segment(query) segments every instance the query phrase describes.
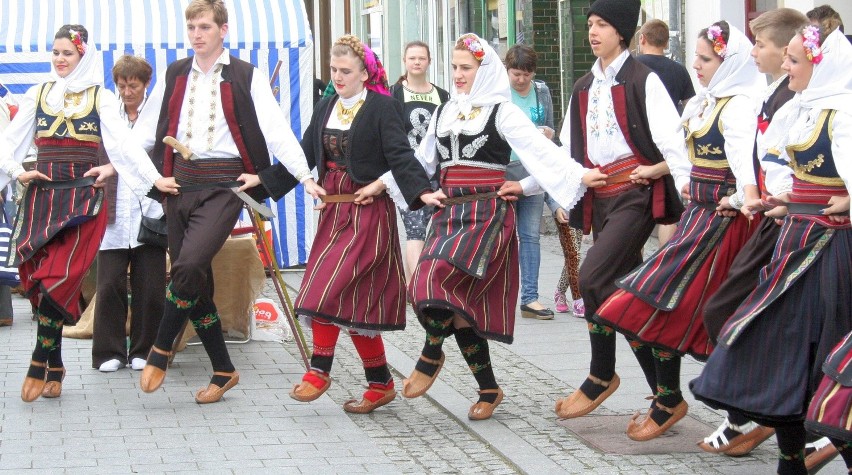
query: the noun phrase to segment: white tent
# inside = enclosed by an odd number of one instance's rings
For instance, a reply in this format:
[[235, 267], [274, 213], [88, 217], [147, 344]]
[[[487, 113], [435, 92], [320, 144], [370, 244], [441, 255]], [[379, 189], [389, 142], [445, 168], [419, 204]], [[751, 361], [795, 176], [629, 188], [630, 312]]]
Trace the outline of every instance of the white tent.
[[[64, 24], [82, 24], [90, 33], [89, 42], [103, 53], [106, 87], [114, 89], [110, 72], [115, 60], [126, 52], [146, 58], [153, 67], [155, 77], [164, 72], [167, 64], [192, 54], [191, 46], [187, 43], [183, 13], [190, 0], [0, 0], [0, 82], [13, 93], [23, 93], [31, 86], [47, 79], [50, 71], [50, 57], [55, 31]], [[225, 0], [229, 13], [229, 33], [224, 45], [232, 54], [257, 66], [262, 74], [267, 75], [296, 136], [300, 138], [308, 123], [313, 106], [312, 97], [313, 66], [312, 59], [312, 39], [303, 0]], [[306, 263], [314, 233], [313, 204], [311, 197], [300, 186], [273, 206], [278, 217], [273, 223], [276, 253], [280, 265], [289, 266]]]

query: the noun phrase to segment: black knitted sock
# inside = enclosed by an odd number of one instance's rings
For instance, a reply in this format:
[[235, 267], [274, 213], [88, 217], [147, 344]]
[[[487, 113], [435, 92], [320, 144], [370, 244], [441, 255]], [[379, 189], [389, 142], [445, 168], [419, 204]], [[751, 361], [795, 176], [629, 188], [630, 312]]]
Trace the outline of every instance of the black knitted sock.
[[[615, 359], [616, 339], [614, 331], [612, 328], [589, 321], [588, 325], [591, 347], [591, 353], [590, 374], [604, 381], [611, 381], [615, 374]], [[579, 388], [588, 398], [593, 400], [606, 390], [606, 387], [596, 384], [589, 379], [586, 379]]]
[[653, 394], [656, 394], [657, 388], [657, 380], [655, 362], [651, 347], [634, 340], [629, 340], [629, 343], [634, 355], [639, 363], [650, 389]]
[[[656, 397], [656, 401], [663, 406], [672, 409], [684, 400], [680, 388], [680, 379], [681, 357], [671, 352], [652, 347], [652, 351], [656, 372], [657, 388]], [[659, 425], [665, 423], [672, 415], [665, 411], [657, 409], [651, 411], [650, 417]]]
[[776, 438], [779, 449], [779, 457], [777, 474], [781, 475], [807, 475], [804, 459], [805, 431], [803, 424], [799, 425], [776, 427]]
[[37, 325], [36, 344], [32, 356], [32, 360], [38, 362], [47, 362], [50, 367], [62, 367], [62, 362], [61, 351], [62, 331], [64, 323], [64, 317], [50, 305], [46, 299], [42, 299], [36, 313]]
[[[439, 360], [442, 353], [442, 348], [444, 341], [452, 332], [452, 324], [453, 314], [450, 310], [430, 309], [425, 312], [424, 323], [424, 328], [426, 332], [426, 338], [424, 346], [421, 353], [422, 356], [431, 360]], [[414, 367], [418, 371], [428, 376], [432, 376], [438, 368], [437, 364], [432, 364], [419, 359]]]
[[[479, 386], [479, 390], [493, 389], [497, 389], [498, 386], [492, 369], [488, 341], [482, 337], [478, 336], [472, 328], [468, 327], [455, 330], [456, 341], [464, 358], [472, 372]], [[498, 394], [492, 393], [486, 393], [479, 396], [479, 401], [483, 402], [494, 403]]]
[[207, 354], [210, 359], [214, 371], [223, 372], [233, 372], [235, 369], [231, 361], [225, 342], [219, 315], [214, 303], [210, 299], [204, 298], [199, 304], [193, 312], [190, 320], [204, 347]]

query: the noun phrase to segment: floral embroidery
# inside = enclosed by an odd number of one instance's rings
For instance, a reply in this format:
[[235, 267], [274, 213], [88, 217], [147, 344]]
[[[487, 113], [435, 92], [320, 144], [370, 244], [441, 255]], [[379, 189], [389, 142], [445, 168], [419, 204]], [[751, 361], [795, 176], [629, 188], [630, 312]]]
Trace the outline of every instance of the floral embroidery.
[[173, 293], [171, 284], [170, 283], [166, 290], [166, 299], [170, 302], [174, 304], [178, 309], [186, 310], [194, 306], [198, 300], [197, 298], [192, 300], [182, 299]]
[[205, 315], [200, 318], [192, 320], [193, 327], [196, 329], [207, 329], [211, 327], [216, 324], [219, 320], [219, 314], [215, 313], [209, 313]]
[[612, 328], [595, 323], [589, 322], [588, 325], [588, 329], [590, 333], [595, 334], [607, 335], [611, 335], [615, 332]]
[[717, 25], [713, 25], [708, 28], [707, 33], [707, 38], [713, 45], [714, 52], [724, 60], [727, 54], [727, 45], [723, 37], [723, 33], [721, 27]]
[[56, 346], [56, 342], [55, 338], [50, 338], [42, 336], [37, 336], [37, 340], [43, 349], [53, 350]]
[[489, 365], [487, 364], [483, 364], [473, 363], [475, 364], [470, 364], [469, 367], [473, 374], [475, 375], [479, 373], [485, 369], [489, 367]]
[[471, 345], [461, 349], [462, 353], [466, 356], [470, 356], [480, 351], [480, 345], [478, 344], [474, 344], [472, 345]]
[[822, 51], [820, 45], [820, 40], [819, 27], [813, 25], [809, 25], [803, 29], [802, 34], [804, 48], [809, 61], [814, 64], [819, 64], [823, 58]]

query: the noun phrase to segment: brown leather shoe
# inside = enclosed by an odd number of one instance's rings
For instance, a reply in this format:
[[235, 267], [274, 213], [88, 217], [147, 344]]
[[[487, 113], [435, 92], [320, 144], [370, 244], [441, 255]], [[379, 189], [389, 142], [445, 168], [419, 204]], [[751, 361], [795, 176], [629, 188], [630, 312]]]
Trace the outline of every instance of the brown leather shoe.
[[759, 425], [756, 428], [731, 440], [728, 449], [721, 451], [726, 455], [733, 457], [739, 457], [747, 455], [758, 446], [775, 434], [775, 429], [768, 427]]
[[673, 408], [669, 408], [656, 401], [656, 409], [669, 413], [671, 415], [663, 425], [659, 426], [650, 416], [652, 409], [649, 409], [644, 418], [637, 418], [636, 415], [628, 426], [627, 436], [634, 441], [646, 441], [658, 437], [664, 433], [687, 414], [688, 410], [688, 405], [685, 401], [681, 401], [678, 405]]
[[822, 468], [834, 459], [839, 453], [835, 446], [831, 443], [828, 444], [821, 447], [812, 452], [805, 457], [805, 466], [809, 474], [813, 474], [818, 472]]
[[42, 394], [45, 384], [45, 378], [47, 370], [47, 363], [41, 362], [31, 361], [28, 371], [23, 383], [21, 393], [21, 397], [24, 402], [32, 402], [39, 398]]
[[395, 399], [397, 392], [393, 389], [382, 390], [374, 388], [370, 388], [369, 391], [384, 394], [381, 398], [373, 402], [368, 399], [362, 397], [360, 402], [355, 399], [351, 399], [343, 404], [343, 410], [349, 413], [364, 414], [369, 413], [378, 408], [387, 404]]
[[409, 377], [403, 380], [403, 388], [402, 393], [405, 398], [415, 398], [424, 395], [435, 381], [445, 361], [445, 354], [442, 352], [439, 360], [434, 360], [426, 358], [421, 355], [420, 358], [423, 362], [437, 366], [432, 376], [428, 376], [415, 368]]
[[13, 322], [13, 319], [11, 318], [0, 318], [0, 327], [11, 326], [12, 326]]
[[143, 391], [147, 393], [153, 392], [160, 388], [164, 381], [166, 370], [159, 367], [160, 366], [167, 367], [169, 358], [173, 352], [168, 352], [159, 348], [152, 346], [147, 358], [147, 363], [140, 377], [140, 386]]
[[479, 401], [471, 406], [467, 417], [471, 420], [485, 420], [491, 418], [496, 407], [502, 402], [504, 394], [503, 390], [501, 388], [481, 390], [480, 389], [479, 394], [498, 394], [494, 402], [490, 403], [483, 401]]
[[58, 368], [49, 368], [47, 371], [46, 383], [42, 391], [42, 397], [49, 398], [57, 398], [61, 396], [62, 388], [62, 383], [66, 374], [66, 371], [64, 367]]
[[609, 382], [605, 382], [598, 378], [592, 375], [587, 376], [589, 380], [596, 384], [607, 388], [594, 400], [589, 399], [579, 388], [565, 398], [558, 399], [556, 402], [555, 411], [558, 417], [564, 419], [576, 418], [587, 414], [595, 409], [612, 394], [613, 394], [620, 384], [620, 379], [616, 373]]
[[239, 373], [236, 371], [232, 372], [214, 372], [213, 376], [226, 376], [230, 378], [222, 387], [215, 384], [211, 383], [205, 388], [200, 389], [195, 396], [195, 401], [199, 404], [205, 404], [218, 402], [223, 397], [224, 393], [236, 385], [239, 381]]
[[320, 373], [314, 370], [310, 370], [309, 373], [324, 381], [324, 385], [322, 387], [318, 388], [309, 382], [303, 379], [299, 384], [295, 385], [293, 389], [288, 395], [293, 399], [303, 402], [309, 402], [318, 398], [327, 391], [330, 386], [331, 378]]

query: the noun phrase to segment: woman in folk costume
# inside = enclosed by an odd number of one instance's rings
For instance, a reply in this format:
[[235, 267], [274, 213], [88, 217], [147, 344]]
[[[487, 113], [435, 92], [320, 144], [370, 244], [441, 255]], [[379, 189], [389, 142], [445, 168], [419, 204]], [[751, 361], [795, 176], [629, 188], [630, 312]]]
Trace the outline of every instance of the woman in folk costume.
[[[849, 212], [848, 190], [852, 182], [852, 162], [849, 158], [852, 138], [852, 48], [841, 32], [836, 31], [824, 38], [818, 27], [808, 26], [790, 41], [784, 66], [789, 76], [789, 88], [799, 93], [779, 110], [763, 137], [770, 151], [762, 160], [767, 162], [767, 178], [778, 172], [787, 178], [787, 192], [767, 199], [770, 203], [786, 205], [787, 211], [771, 263], [762, 269], [759, 285], [726, 323], [719, 336], [717, 346], [700, 376], [691, 382], [690, 387], [696, 398], [715, 408], [737, 410], [759, 424], [775, 427], [780, 453], [778, 473], [804, 473], [805, 411], [823, 373], [821, 367], [830, 351], [852, 328], [852, 228], [847, 218], [832, 214]], [[838, 448], [848, 466], [852, 467], [852, 453], [848, 446], [839, 442]]]
[[[782, 67], [787, 45], [808, 23], [807, 17], [796, 9], [780, 8], [763, 13], [748, 24], [755, 39], [755, 46], [752, 50], [752, 56], [759, 71], [769, 76], [770, 84], [763, 92], [763, 98], [758, 118], [758, 129], [753, 160], [756, 169], [758, 186], [761, 197], [778, 194], [774, 184], [767, 182], [764, 163], [760, 159], [766, 151], [763, 135], [774, 118], [775, 112], [796, 94], [788, 88], [789, 78]], [[780, 222], [773, 218], [771, 210], [760, 222], [756, 230], [734, 259], [724, 281], [703, 307], [704, 326], [714, 344], [723, 325], [754, 289], [759, 281], [760, 269], [770, 262], [780, 233]], [[697, 444], [700, 448], [708, 452], [736, 456], [746, 455], [774, 434], [774, 429], [758, 425], [736, 411], [731, 411], [717, 429]], [[745, 202], [742, 212], [749, 216], [762, 210], [761, 199], [752, 199]]]
[[[97, 253], [107, 222], [102, 190], [103, 180], [114, 173], [113, 164], [136, 195], [142, 198], [154, 184], [163, 192], [174, 192], [173, 181], [160, 175], [140, 145], [134, 140], [119, 113], [120, 103], [113, 93], [103, 88], [102, 55], [87, 43], [88, 33], [81, 25], [65, 25], [56, 32], [53, 49], [51, 79], [30, 89], [22, 99], [17, 116], [3, 136], [0, 148], [0, 169], [8, 179], [16, 179], [28, 187], [19, 209], [14, 235], [17, 240], [16, 257], [25, 294], [37, 309], [37, 341], [22, 389], [22, 399], [29, 403], [41, 396], [60, 397], [65, 370], [61, 354], [62, 329], [64, 324], [75, 325], [82, 313], [79, 305], [82, 281]], [[38, 154], [35, 170], [25, 171], [21, 164], [34, 138]], [[113, 165], [98, 166], [96, 155], [102, 141]]]
[[596, 311], [597, 320], [652, 348], [654, 359], [653, 368], [642, 368], [654, 394], [654, 401], [645, 417], [636, 417], [628, 423], [627, 434], [632, 440], [645, 441], [657, 437], [686, 415], [687, 409], [680, 387], [681, 357], [687, 353], [703, 360], [711, 353], [712, 345], [702, 321], [702, 309], [707, 299], [723, 281], [733, 259], [756, 228], [760, 217], [751, 220], [737, 211], [742, 205], [747, 184], [756, 199], [755, 176], [752, 158], [757, 121], [757, 100], [762, 79], [750, 55], [752, 45], [742, 32], [720, 20], [699, 34], [694, 65], [702, 88], [686, 106], [682, 117], [687, 131], [687, 146], [692, 167], [689, 184], [682, 191], [690, 200], [672, 238], [652, 257], [617, 283], [620, 288]]
[[[543, 135], [520, 109], [512, 103], [508, 76], [496, 52], [483, 40], [473, 34], [465, 34], [458, 39], [452, 53], [454, 89], [450, 101], [438, 107], [417, 154], [430, 176], [439, 168], [441, 189], [448, 197], [433, 216], [425, 247], [409, 285], [409, 298], [427, 335], [421, 355], [411, 376], [404, 381], [403, 395], [410, 398], [424, 394], [435, 380], [444, 362], [442, 347], [445, 338], [454, 333], [459, 347], [479, 386], [479, 400], [469, 409], [468, 418], [475, 420], [488, 419], [504, 397], [491, 368], [488, 339], [512, 343], [518, 291], [518, 248], [515, 208], [510, 195], [540, 193], [543, 187], [565, 210], [572, 208], [588, 187], [603, 185], [605, 176], [596, 170], [588, 170], [565, 157], [565, 153]], [[505, 182], [505, 170], [513, 149], [531, 176], [520, 182]]]
[[[305, 402], [318, 399], [331, 385], [330, 372], [341, 327], [347, 330], [363, 362], [368, 388], [361, 401], [351, 400], [342, 405], [346, 412], [367, 413], [394, 400], [396, 392], [387, 364], [381, 332], [405, 328], [405, 286], [394, 201], [405, 209], [438, 204], [426, 174], [415, 158], [403, 125], [401, 104], [389, 95], [386, 74], [375, 53], [355, 36], [346, 35], [336, 41], [331, 51], [330, 67], [335, 93], [318, 103], [301, 143], [310, 167], [317, 166], [321, 184], [328, 195], [324, 197], [317, 232], [299, 293], [295, 302], [295, 312], [310, 319], [313, 337], [313, 352], [310, 369], [290, 393], [291, 398]], [[260, 173], [259, 179], [275, 199], [288, 191], [280, 187], [286, 182], [286, 170], [277, 164]], [[392, 195], [383, 192], [391, 175], [403, 193]], [[244, 176], [248, 185], [257, 184], [256, 176]]]

